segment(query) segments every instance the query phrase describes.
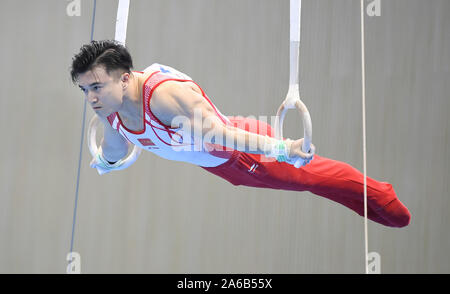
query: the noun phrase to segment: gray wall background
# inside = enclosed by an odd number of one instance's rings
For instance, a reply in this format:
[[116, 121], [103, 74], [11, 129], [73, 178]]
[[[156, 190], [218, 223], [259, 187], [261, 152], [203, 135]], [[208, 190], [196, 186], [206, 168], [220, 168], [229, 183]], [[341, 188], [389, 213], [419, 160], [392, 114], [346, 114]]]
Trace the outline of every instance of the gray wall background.
[[[165, 161], [145, 152], [130, 169], [101, 176], [88, 166], [91, 158], [86, 143], [83, 152], [74, 251], [80, 252], [82, 273], [364, 273], [364, 220], [347, 208], [307, 192], [303, 193], [236, 187], [190, 164]], [[66, 15], [68, 1], [22, 1], [3, 0], [0, 12], [1, 53], [0, 124], [2, 133], [0, 183], [0, 273], [65, 273], [70, 245], [84, 96], [70, 81], [68, 71], [72, 57], [83, 43], [89, 42], [93, 1], [81, 0], [81, 17]], [[367, 135], [368, 177], [392, 183], [400, 199], [412, 212], [412, 223], [404, 229], [392, 229], [369, 221], [369, 251], [380, 252], [382, 273], [450, 273], [449, 152], [450, 123], [448, 114], [450, 110], [450, 0], [381, 0], [381, 16], [366, 18]], [[199, 83], [221, 111], [228, 115], [272, 116], [287, 92], [289, 69], [289, 1], [261, 0], [208, 1], [204, 0], [131, 0], [127, 44], [138, 71], [155, 62], [167, 64], [187, 73]], [[303, 0], [300, 64], [301, 95], [312, 115], [315, 144], [320, 155], [349, 163], [363, 171], [360, 42], [360, 11], [358, 0]], [[117, 1], [98, 0], [94, 39], [114, 38]], [[287, 118], [285, 135], [297, 138], [299, 120], [293, 111]], [[88, 120], [94, 114], [88, 108]]]

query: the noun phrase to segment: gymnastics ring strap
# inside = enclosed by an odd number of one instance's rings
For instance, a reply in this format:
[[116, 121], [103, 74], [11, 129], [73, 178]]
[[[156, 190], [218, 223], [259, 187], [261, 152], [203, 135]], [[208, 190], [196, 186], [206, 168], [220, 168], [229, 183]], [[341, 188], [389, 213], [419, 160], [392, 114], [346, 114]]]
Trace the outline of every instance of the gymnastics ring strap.
[[[305, 104], [300, 100], [298, 92], [298, 85], [293, 86], [295, 87], [290, 88], [287, 95], [285, 100], [281, 104], [277, 111], [275, 123], [275, 137], [280, 140], [284, 139], [283, 138], [283, 127], [284, 119], [288, 109], [296, 108], [301, 116], [303, 121], [304, 135], [304, 140], [302, 146], [302, 151], [307, 154], [315, 155], [315, 148], [312, 144], [312, 126], [311, 117], [307, 108]], [[295, 162], [294, 166], [298, 168], [303, 165], [304, 161], [300, 159]]]
[[[87, 136], [89, 149], [92, 156], [95, 157], [98, 151], [98, 147], [96, 141], [96, 134], [97, 128], [100, 123], [99, 119], [98, 119], [97, 115], [94, 115], [91, 119], [89, 125]], [[134, 147], [132, 151], [126, 158], [122, 160], [123, 162], [122, 164], [118, 166], [115, 170], [120, 170], [124, 169], [128, 167], [136, 161], [141, 152], [141, 148], [137, 147], [139, 146], [134, 145]]]

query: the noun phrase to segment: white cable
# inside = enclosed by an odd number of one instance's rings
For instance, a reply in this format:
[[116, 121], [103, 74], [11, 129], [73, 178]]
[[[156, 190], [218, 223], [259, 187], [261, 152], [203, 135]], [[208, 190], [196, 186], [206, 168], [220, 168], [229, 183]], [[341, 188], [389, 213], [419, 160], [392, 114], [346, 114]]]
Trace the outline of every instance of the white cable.
[[366, 121], [365, 110], [365, 48], [364, 25], [364, 0], [361, 0], [361, 54], [362, 76], [362, 111], [363, 133], [363, 158], [364, 190], [364, 222], [365, 244], [365, 266], [366, 274], [368, 274], [368, 239], [367, 216], [367, 184], [366, 161], [366, 126], [365, 119]]
[[289, 87], [296, 87], [296, 92], [300, 91], [298, 88], [299, 82], [299, 56], [301, 20], [301, 0], [290, 0], [290, 76]]
[[125, 45], [126, 39], [127, 24], [128, 20], [129, 5], [130, 1], [128, 0], [119, 0], [118, 7], [116, 22], [115, 39], [117, 41]]

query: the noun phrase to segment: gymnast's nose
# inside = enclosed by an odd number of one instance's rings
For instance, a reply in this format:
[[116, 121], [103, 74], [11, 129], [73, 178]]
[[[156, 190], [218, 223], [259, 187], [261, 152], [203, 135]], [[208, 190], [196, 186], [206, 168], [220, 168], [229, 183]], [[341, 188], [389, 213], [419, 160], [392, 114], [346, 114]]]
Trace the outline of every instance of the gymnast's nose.
[[96, 103], [98, 103], [98, 98], [95, 93], [93, 93], [90, 91], [87, 95], [87, 99], [89, 103], [93, 106], [95, 106]]

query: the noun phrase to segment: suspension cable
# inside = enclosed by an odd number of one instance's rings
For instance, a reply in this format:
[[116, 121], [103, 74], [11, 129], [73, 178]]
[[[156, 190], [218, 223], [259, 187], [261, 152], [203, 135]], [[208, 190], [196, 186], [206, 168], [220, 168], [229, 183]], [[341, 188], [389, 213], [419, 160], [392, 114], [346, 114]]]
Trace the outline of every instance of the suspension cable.
[[364, 224], [365, 246], [365, 269], [367, 275], [368, 273], [368, 245], [367, 210], [367, 173], [366, 150], [366, 118], [365, 95], [365, 48], [364, 25], [364, 0], [361, 0], [361, 55], [362, 77], [361, 81], [362, 83], [362, 112], [363, 134], [363, 163], [364, 185]]
[[[72, 230], [71, 237], [70, 250], [70, 254], [72, 254], [73, 250], [74, 237], [75, 233], [76, 218], [77, 212], [78, 197], [79, 193], [80, 174], [83, 151], [85, 126], [86, 114], [86, 108], [87, 104], [86, 99], [84, 101], [82, 121], [81, 130], [81, 136], [79, 152], [79, 156], [77, 173], [77, 177], [75, 193], [75, 200], [73, 216]], [[94, 27], [95, 23], [96, 9], [96, 0], [94, 0], [92, 20], [91, 27], [91, 33], [90, 38], [91, 42], [93, 41]]]

